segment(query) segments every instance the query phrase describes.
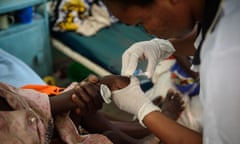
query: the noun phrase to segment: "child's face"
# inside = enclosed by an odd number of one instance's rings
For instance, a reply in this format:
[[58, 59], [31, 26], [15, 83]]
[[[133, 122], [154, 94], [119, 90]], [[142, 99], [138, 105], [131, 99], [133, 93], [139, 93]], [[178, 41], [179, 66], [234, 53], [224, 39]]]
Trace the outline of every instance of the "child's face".
[[110, 76], [106, 76], [101, 79], [100, 78], [100, 83], [103, 84], [107, 85], [111, 91], [118, 90], [126, 87], [130, 82], [130, 81], [129, 77], [116, 75], [108, 75]]

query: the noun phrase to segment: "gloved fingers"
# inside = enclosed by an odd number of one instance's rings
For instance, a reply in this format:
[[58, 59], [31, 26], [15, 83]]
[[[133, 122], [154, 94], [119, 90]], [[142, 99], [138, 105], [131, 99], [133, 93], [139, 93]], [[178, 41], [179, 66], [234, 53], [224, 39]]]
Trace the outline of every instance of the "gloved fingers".
[[127, 76], [133, 75], [133, 74], [137, 67], [139, 59], [139, 56], [137, 54], [133, 53], [125, 53], [122, 58], [122, 67], [121, 74]]
[[117, 90], [112, 91], [112, 99], [113, 101], [120, 109], [132, 114], [137, 115], [139, 108], [147, 101], [143, 91], [142, 90], [140, 86], [139, 80], [135, 77], [131, 77], [130, 82], [130, 83], [127, 87]]
[[157, 62], [153, 60], [149, 59], [145, 74], [146, 74], [148, 78], [151, 78], [153, 75], [156, 68]]

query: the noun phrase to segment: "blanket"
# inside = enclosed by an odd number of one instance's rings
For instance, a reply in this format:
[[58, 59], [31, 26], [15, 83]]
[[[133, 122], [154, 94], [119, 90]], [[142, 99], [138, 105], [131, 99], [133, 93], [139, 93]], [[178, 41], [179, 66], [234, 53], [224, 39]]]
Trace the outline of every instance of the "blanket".
[[[51, 142], [54, 128], [54, 126], [59, 133], [61, 140], [68, 144], [113, 144], [107, 137], [99, 134], [94, 134], [80, 135], [76, 127], [68, 115], [68, 113], [66, 113], [53, 117], [51, 113], [49, 99], [47, 94], [36, 91], [32, 89], [27, 89], [17, 88], [7, 84], [0, 82], [0, 98], [6, 99], [6, 101], [13, 110], [8, 111], [0, 110], [0, 129], [1, 127], [0, 135], [1, 143], [5, 143], [24, 144], [28, 143], [43, 144], [47, 144]], [[77, 84], [74, 83], [64, 90], [66, 91], [73, 88]]]

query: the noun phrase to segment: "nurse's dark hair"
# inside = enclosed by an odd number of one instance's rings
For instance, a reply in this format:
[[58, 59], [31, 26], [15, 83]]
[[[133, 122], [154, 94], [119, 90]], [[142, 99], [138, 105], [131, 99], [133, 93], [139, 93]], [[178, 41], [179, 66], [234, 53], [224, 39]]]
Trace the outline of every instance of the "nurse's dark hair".
[[134, 6], [134, 5], [138, 6], [142, 6], [143, 7], [151, 4], [155, 1], [153, 0], [101, 0], [106, 3], [111, 3], [120, 4], [120, 6], [128, 7], [129, 6]]

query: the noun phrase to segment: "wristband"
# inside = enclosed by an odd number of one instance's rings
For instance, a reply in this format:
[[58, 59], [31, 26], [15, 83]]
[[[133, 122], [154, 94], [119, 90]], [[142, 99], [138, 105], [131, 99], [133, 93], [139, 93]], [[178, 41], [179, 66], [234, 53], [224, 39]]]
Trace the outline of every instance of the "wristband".
[[107, 103], [107, 104], [111, 103], [111, 92], [107, 85], [101, 84], [100, 87], [100, 93], [105, 103]]

